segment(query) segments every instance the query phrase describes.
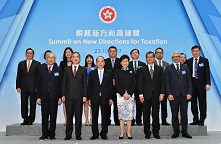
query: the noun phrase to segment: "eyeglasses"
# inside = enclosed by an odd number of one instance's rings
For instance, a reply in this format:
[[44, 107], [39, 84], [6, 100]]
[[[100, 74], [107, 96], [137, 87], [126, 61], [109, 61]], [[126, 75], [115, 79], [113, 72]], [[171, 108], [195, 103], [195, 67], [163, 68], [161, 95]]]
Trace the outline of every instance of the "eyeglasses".
[[171, 58], [180, 58], [180, 56], [174, 56]]

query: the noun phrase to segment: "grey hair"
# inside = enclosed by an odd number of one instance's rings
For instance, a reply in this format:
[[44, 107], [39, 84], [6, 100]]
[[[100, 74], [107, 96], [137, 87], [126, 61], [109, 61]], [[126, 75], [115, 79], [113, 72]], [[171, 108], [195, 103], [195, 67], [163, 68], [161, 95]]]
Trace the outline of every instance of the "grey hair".
[[180, 57], [180, 53], [177, 51], [173, 52], [171, 55], [171, 57], [172, 59], [174, 54], [178, 54]]
[[47, 53], [46, 54], [46, 60], [50, 55], [54, 55], [53, 56], [55, 59], [56, 62], [56, 55], [54, 53], [50, 52], [49, 52]]

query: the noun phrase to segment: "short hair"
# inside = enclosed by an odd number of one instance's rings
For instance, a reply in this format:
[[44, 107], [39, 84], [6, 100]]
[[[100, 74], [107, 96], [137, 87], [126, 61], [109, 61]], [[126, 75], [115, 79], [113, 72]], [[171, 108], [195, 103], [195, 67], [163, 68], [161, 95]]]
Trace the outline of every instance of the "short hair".
[[49, 51], [46, 55], [46, 59], [47, 57], [48, 59], [49, 55], [53, 55], [56, 61], [56, 55], [54, 53], [50, 52]]
[[106, 59], [102, 56], [98, 56], [96, 59], [96, 63], [99, 57], [100, 57], [104, 59], [104, 60]]
[[154, 52], [150, 51], [146, 53], [146, 59], [148, 54], [152, 54], [154, 58], [155, 56]]
[[66, 50], [70, 50], [73, 54], [73, 51], [71, 47], [66, 47], [63, 53], [63, 61], [67, 62], [66, 51]]
[[110, 49], [113, 48], [117, 51], [117, 48], [114, 46], [110, 46], [108, 49], [108, 53]]
[[123, 54], [120, 58], [120, 62], [122, 62], [122, 60], [127, 59], [128, 59], [129, 62], [130, 60], [129, 56], [124, 54], [124, 56]]
[[161, 52], [164, 52], [163, 48], [159, 47], [155, 49], [155, 53], [156, 55], [156, 51], [159, 49], [163, 51]]
[[180, 55], [185, 55], [186, 59], [187, 57], [185, 53], [184, 53], [180, 53]]
[[130, 56], [131, 55], [133, 51], [137, 50], [138, 52], [138, 54], [140, 54], [139, 50], [135, 48], [136, 49], [132, 49], [130, 52]]
[[78, 54], [79, 55], [79, 59], [80, 57], [81, 59], [80, 54], [79, 52], [73, 52], [72, 57], [74, 54]]
[[28, 50], [31, 50], [33, 53], [34, 55], [34, 50], [31, 48], [27, 48], [26, 50], [26, 54]]
[[49, 50], [46, 50], [44, 54], [44, 58], [46, 61], [46, 54], [50, 52], [51, 53], [53, 51]]
[[90, 54], [88, 54], [85, 58], [85, 63], [84, 67], [88, 67], [87, 60], [88, 57], [91, 57], [92, 59], [92, 67], [96, 66], [95, 65], [93, 56]]
[[172, 53], [171, 57], [172, 59], [174, 54], [178, 54], [180, 57], [180, 53], [177, 51], [176, 51]]
[[191, 51], [196, 48], [199, 48], [197, 49], [201, 50], [201, 47], [197, 45], [194, 45], [191, 49]]

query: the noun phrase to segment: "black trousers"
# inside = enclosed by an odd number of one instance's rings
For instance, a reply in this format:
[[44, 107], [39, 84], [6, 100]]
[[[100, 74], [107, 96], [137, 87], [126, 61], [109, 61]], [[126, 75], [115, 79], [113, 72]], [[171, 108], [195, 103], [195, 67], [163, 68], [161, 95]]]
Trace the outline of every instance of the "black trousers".
[[[42, 116], [42, 131], [43, 135], [47, 136], [51, 136], [51, 137], [55, 136], [56, 122], [57, 118], [58, 102], [59, 101], [44, 101], [42, 100], [41, 108]], [[48, 123], [49, 119], [49, 115], [50, 117], [50, 128]]]
[[[25, 122], [32, 122], [32, 124], [35, 120], [36, 110], [36, 93], [33, 91], [21, 91], [21, 115]], [[30, 97], [30, 115], [28, 115], [28, 103]]]
[[144, 133], [145, 135], [149, 135], [151, 134], [150, 129], [150, 119], [151, 107], [152, 109], [152, 117], [153, 121], [152, 122], [152, 131], [154, 135], [159, 135], [160, 126], [159, 121], [159, 100], [158, 96], [156, 99], [156, 97], [154, 98], [152, 97], [151, 99], [147, 100], [144, 101], [143, 106], [143, 117]]
[[102, 101], [101, 100], [101, 96], [99, 99], [99, 103], [93, 103], [93, 101], [91, 102], [92, 112], [92, 130], [93, 136], [98, 137], [99, 135], [98, 123], [99, 111], [99, 106], [101, 109], [101, 123], [102, 129], [100, 133], [100, 135], [105, 136], [108, 132], [108, 122], [109, 114], [107, 112], [109, 109], [109, 103], [105, 104], [104, 105]]
[[163, 101], [160, 102], [161, 106], [161, 118], [162, 122], [166, 122], [167, 116], [168, 116], [167, 109], [167, 96], [165, 96], [163, 100]]
[[82, 122], [82, 118], [83, 104], [82, 100], [77, 100], [71, 99], [73, 100], [67, 100], [65, 101], [66, 111], [67, 118], [66, 131], [66, 136], [72, 136], [73, 128], [73, 118], [75, 115], [75, 134], [77, 137], [81, 136]]
[[136, 122], [137, 124], [142, 123], [142, 119], [143, 109], [143, 104], [140, 102], [139, 97], [139, 93], [137, 92], [135, 92], [136, 107]]
[[[207, 106], [206, 95], [206, 91], [204, 86], [202, 87], [198, 86], [200, 85], [198, 80], [193, 78], [192, 80], [193, 84], [192, 94], [191, 105], [191, 109], [193, 116], [193, 121], [198, 121], [198, 120], [203, 123], [204, 123], [205, 120], [207, 116]], [[199, 118], [199, 114], [198, 109], [199, 107], [200, 115], [200, 120]]]
[[[114, 120], [115, 124], [119, 124], [118, 113], [117, 102], [116, 89], [114, 85], [113, 87], [113, 91], [112, 95], [113, 105], [114, 106], [113, 110]], [[111, 106], [109, 106], [109, 119], [111, 116]], [[111, 120], [108, 120], [108, 123], [111, 123]]]
[[179, 109], [180, 109], [181, 121], [182, 130], [181, 133], [183, 133], [187, 132], [187, 122], [188, 124], [187, 110], [188, 102], [186, 96], [185, 96], [181, 94], [178, 96], [174, 96], [174, 100], [170, 101], [170, 103], [172, 114], [172, 123], [173, 129], [175, 133], [180, 133], [179, 123], [178, 116]]

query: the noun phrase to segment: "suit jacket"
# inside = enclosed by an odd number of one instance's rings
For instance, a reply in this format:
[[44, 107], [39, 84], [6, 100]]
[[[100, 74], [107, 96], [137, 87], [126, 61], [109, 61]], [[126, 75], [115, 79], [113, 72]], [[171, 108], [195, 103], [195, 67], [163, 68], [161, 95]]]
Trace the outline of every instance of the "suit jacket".
[[188, 94], [192, 95], [192, 85], [190, 72], [188, 66], [184, 64], [180, 64], [180, 72], [178, 73], [174, 65], [172, 64], [168, 66], [165, 71], [166, 85], [166, 91], [167, 95], [179, 96], [180, 94], [181, 93], [186, 96]]
[[61, 61], [59, 66], [62, 68], [63, 71], [66, 66], [67, 68], [67, 62], [63, 61]]
[[65, 67], [64, 70], [63, 84], [62, 91], [62, 96], [65, 96], [65, 100], [73, 100], [71, 99], [78, 100], [83, 100], [83, 97], [87, 97], [87, 80], [86, 82], [87, 73], [85, 68], [79, 65], [77, 72], [75, 77], [74, 77], [72, 68], [72, 64], [71, 66]]
[[40, 62], [36, 61], [37, 60], [32, 60], [32, 62], [28, 73], [27, 70], [27, 60], [25, 60], [20, 62], [19, 62], [17, 71], [16, 84], [16, 89], [19, 88], [21, 88], [22, 91], [28, 91], [26, 90], [32, 91], [32, 92], [36, 90], [37, 86], [37, 79], [38, 69], [40, 66], [41, 65]]
[[138, 67], [136, 72], [135, 72], [133, 64], [133, 61], [130, 61], [129, 64], [128, 68], [130, 69], [128, 70], [133, 70], [134, 73], [136, 78], [136, 87], [138, 87], [138, 77], [141, 67], [146, 66], [146, 64], [144, 62], [138, 61]]
[[[201, 87], [205, 87], [206, 83], [207, 84], [211, 85], [210, 74], [210, 68], [209, 63], [207, 58], [201, 57], [199, 59], [197, 71], [198, 79], [199, 80], [199, 84]], [[193, 58], [191, 58], [187, 60], [187, 64], [190, 70], [191, 77], [192, 77], [193, 71]]]
[[119, 93], [122, 97], [124, 93], [125, 95], [125, 90], [127, 90], [127, 93], [132, 96], [135, 91], [136, 81], [135, 75], [132, 70], [117, 70], [115, 74], [116, 92], [117, 93]]
[[53, 68], [50, 74], [49, 74], [48, 70], [48, 66], [46, 65], [43, 67], [42, 65], [39, 69], [38, 77], [38, 81], [37, 98], [43, 99], [41, 100], [46, 101], [58, 101], [59, 98], [61, 98], [62, 82], [62, 69], [56, 65], [53, 65]]
[[[169, 67], [169, 63], [165, 61], [161, 60], [163, 61], [163, 70], [165, 70], [168, 65]], [[154, 64], [157, 65], [158, 65], [157, 61], [155, 59]]]
[[[87, 97], [90, 101], [91, 99], [91, 103], [95, 103], [95, 104], [99, 103], [99, 97], [101, 97], [101, 99], [102, 104], [109, 104], [109, 100], [112, 99], [112, 95], [113, 81], [112, 74], [110, 70], [106, 69], [104, 69], [103, 77], [101, 85], [100, 83], [98, 74], [98, 70], [96, 69], [92, 71], [91, 71], [89, 75], [88, 86], [88, 93]], [[101, 93], [101, 96], [100, 95]]]
[[119, 58], [117, 58], [115, 59], [114, 68], [112, 68], [112, 65], [111, 60], [112, 59], [109, 58], [105, 59], [105, 64], [104, 68], [107, 69], [111, 70], [112, 72], [112, 77], [115, 78], [115, 71], [119, 69], [121, 69], [122, 66], [121, 66]]
[[143, 94], [145, 100], [148, 100], [152, 98], [152, 97], [158, 99], [159, 99], [160, 94], [165, 94], [165, 84], [163, 68], [159, 66], [154, 64], [154, 67], [153, 80], [151, 80], [151, 76], [149, 70], [148, 65], [140, 69], [140, 73], [138, 77], [138, 82], [139, 94]]

